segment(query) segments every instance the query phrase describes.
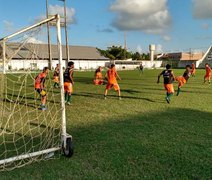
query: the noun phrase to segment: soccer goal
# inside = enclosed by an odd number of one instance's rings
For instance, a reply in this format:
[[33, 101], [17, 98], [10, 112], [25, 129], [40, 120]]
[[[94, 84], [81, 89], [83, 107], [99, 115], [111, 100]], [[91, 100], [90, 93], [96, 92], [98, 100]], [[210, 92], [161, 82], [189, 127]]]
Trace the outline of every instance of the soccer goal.
[[[72, 136], [66, 133], [66, 118], [63, 83], [63, 67], [65, 64], [62, 59], [61, 31], [60, 26], [60, 15], [56, 15], [51, 17], [6, 37], [0, 39], [0, 114], [0, 171], [9, 170], [20, 167], [33, 162], [56, 157], [63, 152], [65, 156], [70, 157], [73, 155], [73, 151]], [[36, 92], [34, 87], [35, 77], [41, 72], [44, 67], [49, 66], [50, 61], [48, 52], [48, 38], [46, 28], [48, 23], [56, 24], [51, 29], [52, 45], [51, 43], [52, 55], [52, 66], [60, 65], [59, 73], [60, 85], [58, 89], [53, 86], [53, 72], [49, 72], [45, 80], [46, 101], [47, 111], [42, 111], [39, 107], [41, 100], [40, 94]]]

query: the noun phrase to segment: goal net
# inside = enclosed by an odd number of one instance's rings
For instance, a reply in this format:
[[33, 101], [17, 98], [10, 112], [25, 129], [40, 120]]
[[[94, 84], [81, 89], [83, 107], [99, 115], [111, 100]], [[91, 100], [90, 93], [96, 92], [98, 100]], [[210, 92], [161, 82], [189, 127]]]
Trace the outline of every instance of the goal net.
[[[73, 152], [71, 141], [71, 136], [66, 134], [66, 127], [65, 110], [62, 69], [63, 68], [62, 57], [61, 35], [60, 28], [60, 18], [58, 14], [52, 17], [15, 33], [0, 40], [0, 114], [0, 171], [9, 170], [20, 167], [33, 162], [55, 157], [54, 152], [62, 149], [65, 153], [66, 156], [71, 156]], [[34, 86], [36, 76], [40, 73], [44, 67], [55, 66], [59, 63], [60, 83], [59, 89], [54, 87], [53, 72], [50, 70], [45, 79], [46, 105], [47, 110], [40, 109], [41, 100], [42, 96], [36, 91]], [[46, 31], [47, 23], [51, 23], [57, 24], [51, 31], [52, 42], [58, 45], [51, 45], [52, 55], [52, 61], [50, 62], [48, 51], [47, 30]]]

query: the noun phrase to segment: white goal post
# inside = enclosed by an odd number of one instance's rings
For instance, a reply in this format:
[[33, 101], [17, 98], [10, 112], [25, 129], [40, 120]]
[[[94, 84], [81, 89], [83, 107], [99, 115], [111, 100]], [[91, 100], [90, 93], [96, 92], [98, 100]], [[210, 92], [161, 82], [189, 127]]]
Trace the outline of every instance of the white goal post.
[[[61, 30], [60, 17], [58, 14], [33, 25], [23, 29], [13, 34], [0, 39], [1, 50], [0, 57], [2, 65], [2, 70], [0, 80], [1, 84], [0, 101], [0, 145], [2, 149], [0, 147], [0, 171], [9, 170], [20, 167], [24, 165], [32, 162], [37, 159], [36, 157], [43, 157], [40, 159], [43, 159], [53, 152], [60, 150], [62, 150], [65, 156], [70, 157], [73, 155], [73, 151], [72, 136], [66, 133], [66, 117], [63, 80], [63, 61], [61, 35]], [[33, 82], [34, 77], [28, 72], [20, 76], [16, 79], [6, 71], [6, 64], [8, 60], [6, 49], [7, 49], [7, 41], [14, 37], [19, 36], [31, 30], [55, 21], [56, 21], [57, 48], [59, 69], [60, 89], [57, 103], [55, 99], [57, 98], [52, 89], [48, 99], [51, 99], [53, 106], [52, 111], [56, 110], [55, 114], [51, 114], [51, 109], [41, 113], [35, 108], [27, 107], [28, 104], [26, 96], [23, 92], [28, 93], [25, 81]], [[40, 117], [45, 118], [56, 118], [49, 123], [47, 119], [38, 125], [32, 121], [34, 115], [36, 120]], [[23, 142], [27, 145], [20, 145], [21, 150], [25, 149], [24, 152], [17, 150], [11, 150], [8, 148], [17, 148], [17, 145], [11, 141]], [[17, 123], [15, 117], [23, 117], [19, 124], [22, 124], [16, 133], [13, 123]], [[50, 139], [56, 136], [58, 132], [60, 132], [60, 136], [59, 140], [51, 144], [45, 138], [45, 137]], [[5, 81], [6, 77], [12, 85], [7, 89]], [[43, 137], [40, 137], [35, 130], [45, 134]], [[59, 130], [53, 127], [52, 123], [58, 124]], [[36, 141], [42, 139], [42, 143], [37, 146]], [[52, 132], [52, 137], [47, 134], [48, 130]], [[23, 46], [19, 46], [15, 52], [21, 49]], [[32, 148], [27, 148], [31, 143], [34, 147]], [[59, 117], [62, 122], [55, 122], [59, 119], [55, 117]], [[29, 127], [29, 123], [33, 124], [33, 128]], [[19, 134], [20, 137], [15, 138], [15, 134]], [[17, 85], [17, 81], [19, 81], [20, 89]], [[5, 97], [9, 94], [12, 98]], [[35, 94], [33, 90], [29, 93]], [[26, 140], [24, 136], [25, 134], [28, 139]], [[33, 99], [33, 103], [38, 101]], [[20, 136], [20, 131], [24, 135]], [[15, 94], [16, 90], [20, 90]], [[37, 136], [35, 140], [33, 136]], [[32, 52], [33, 56], [36, 53]], [[23, 100], [24, 103], [19, 103]]]

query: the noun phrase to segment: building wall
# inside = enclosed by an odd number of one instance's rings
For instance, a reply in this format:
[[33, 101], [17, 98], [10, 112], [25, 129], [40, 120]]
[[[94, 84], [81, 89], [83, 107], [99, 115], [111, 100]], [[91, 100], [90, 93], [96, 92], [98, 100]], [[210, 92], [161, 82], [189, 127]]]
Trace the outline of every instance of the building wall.
[[132, 70], [138, 68], [140, 63], [142, 62], [142, 64], [144, 67], [145, 68], [160, 68], [162, 65], [162, 61], [152, 61], [154, 62], [148, 61], [142, 61], [136, 62], [136, 60], [134, 64], [124, 64], [124, 62], [121, 64], [116, 64], [116, 69], [121, 70], [125, 69], [128, 70]]
[[194, 54], [186, 53], [182, 53], [181, 61], [182, 60], [192, 60], [190, 61], [198, 60], [202, 58], [204, 54], [202, 53], [192, 53]]
[[193, 62], [196, 66], [196, 61], [179, 61], [178, 66], [179, 68], [183, 68], [187, 65], [190, 65], [191, 66]]
[[[12, 60], [7, 64], [6, 69], [7, 70], [11, 69], [12, 70], [24, 70], [28, 69], [37, 70], [41, 70], [45, 67], [48, 67], [48, 60]], [[75, 69], [83, 69], [81, 70], [95, 69], [99, 66], [105, 66], [106, 63], [110, 61], [102, 61], [94, 60], [90, 61], [84, 60], [73, 60], [73, 61], [75, 64]], [[57, 66], [55, 65], [59, 63], [59, 61], [57, 60], [53, 60], [52, 62], [53, 68]], [[65, 67], [65, 61], [63, 61], [63, 67]]]

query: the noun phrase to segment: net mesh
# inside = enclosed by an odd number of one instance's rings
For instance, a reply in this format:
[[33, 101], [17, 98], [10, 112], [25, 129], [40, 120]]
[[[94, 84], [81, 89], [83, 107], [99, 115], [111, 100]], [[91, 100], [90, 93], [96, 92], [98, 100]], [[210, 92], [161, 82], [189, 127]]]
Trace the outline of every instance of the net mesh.
[[[0, 171], [13, 169], [35, 161], [44, 160], [48, 155], [46, 154], [20, 159], [16, 157], [52, 148], [59, 147], [61, 143], [61, 114], [60, 89], [56, 89], [53, 87], [52, 72], [48, 73], [45, 83], [45, 89], [47, 92], [47, 103], [46, 105], [48, 109], [42, 112], [39, 108], [41, 101], [40, 95], [35, 91], [34, 86], [35, 77], [39, 74], [44, 66], [48, 66], [47, 56], [48, 58], [46, 24], [45, 25], [40, 26], [7, 40], [5, 44], [5, 53], [6, 57], [5, 66], [7, 70], [7, 74], [3, 74], [3, 42], [0, 42], [1, 67], [0, 80], [0, 141], [0, 161], [13, 157], [14, 157], [15, 161], [8, 163], [0, 163]], [[58, 53], [56, 47], [53, 53]]]

